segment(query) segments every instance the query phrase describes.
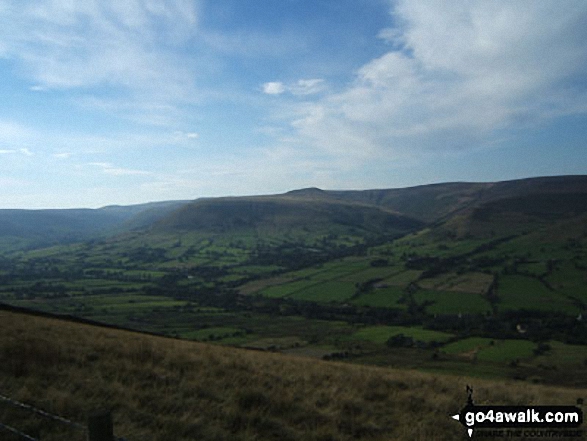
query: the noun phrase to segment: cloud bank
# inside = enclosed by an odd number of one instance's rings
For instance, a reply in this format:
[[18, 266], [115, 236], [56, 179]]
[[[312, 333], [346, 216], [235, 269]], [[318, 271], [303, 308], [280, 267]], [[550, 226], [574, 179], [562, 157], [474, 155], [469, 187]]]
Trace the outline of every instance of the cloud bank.
[[[425, 2], [401, 0], [391, 4], [390, 12], [396, 26], [380, 31], [379, 36], [390, 46], [387, 52], [363, 65], [356, 73], [353, 81], [346, 89], [297, 106], [297, 116], [289, 122], [301, 144], [336, 155], [346, 155], [355, 159], [380, 156], [391, 159], [435, 152], [459, 150], [490, 143], [505, 131], [514, 128], [535, 127], [550, 119], [571, 114], [584, 114], [587, 110], [587, 25], [587, 4], [581, 1], [553, 2], [518, 1]], [[273, 86], [273, 93], [284, 91]]]

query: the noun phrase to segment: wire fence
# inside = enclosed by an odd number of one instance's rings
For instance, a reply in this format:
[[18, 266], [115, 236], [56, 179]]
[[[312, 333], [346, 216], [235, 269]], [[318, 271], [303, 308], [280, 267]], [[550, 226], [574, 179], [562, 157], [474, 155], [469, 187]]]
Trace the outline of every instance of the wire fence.
[[5, 396], [0, 395], [0, 400], [7, 402], [13, 406], [22, 408], [30, 411], [37, 414], [53, 420], [58, 421], [65, 424], [80, 430], [84, 430], [88, 429], [84, 425], [70, 421], [70, 420], [60, 416], [55, 415], [39, 409], [27, 404], [17, 401]]
[[[14, 407], [26, 410], [46, 418], [66, 425], [76, 430], [84, 432], [88, 436], [90, 440], [109, 441], [126, 441], [125, 438], [119, 438], [114, 436], [112, 432], [112, 420], [109, 412], [103, 412], [95, 414], [95, 417], [90, 417], [88, 426], [72, 421], [64, 417], [53, 414], [21, 402], [0, 394], [0, 401], [4, 402]], [[30, 441], [41, 441], [11, 426], [0, 421], [0, 428], [13, 433], [23, 439]]]
[[0, 422], [0, 428], [11, 432], [23, 439], [31, 441], [41, 441], [36, 438], [34, 438], [20, 431], [19, 430], [7, 425]]

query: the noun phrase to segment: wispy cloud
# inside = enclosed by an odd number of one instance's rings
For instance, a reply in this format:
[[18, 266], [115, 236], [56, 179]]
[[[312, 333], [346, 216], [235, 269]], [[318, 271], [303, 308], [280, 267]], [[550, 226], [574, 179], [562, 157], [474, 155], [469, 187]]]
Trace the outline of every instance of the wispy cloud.
[[324, 79], [301, 79], [296, 82], [291, 84], [285, 84], [279, 81], [262, 83], [262, 92], [269, 95], [279, 95], [288, 92], [294, 95], [302, 96], [315, 94], [321, 92], [325, 89], [325, 83]]
[[[83, 88], [87, 94], [100, 96], [99, 87], [117, 88], [117, 96], [125, 95], [125, 104], [139, 110], [150, 106], [152, 112], [157, 112], [154, 106], [177, 105], [196, 95], [193, 72], [182, 58], [182, 53], [197, 30], [198, 16], [197, 3], [189, 0], [176, 0], [119, 2], [115, 0], [89, 0], [81, 2], [64, 2], [47, 0], [23, 4], [10, 1], [0, 14], [3, 25], [0, 29], [0, 44], [6, 57], [13, 59], [33, 84], [30, 91], [65, 90]], [[110, 95], [106, 94], [100, 99], [109, 101]], [[159, 108], [159, 113], [165, 113], [166, 109]]]
[[0, 150], [0, 154], [20, 154], [26, 156], [33, 156], [33, 153], [27, 148], [21, 148], [19, 149], [2, 149]]
[[91, 162], [93, 163], [88, 163], [88, 165], [99, 168], [104, 173], [108, 175], [117, 176], [122, 176], [145, 175], [152, 175], [152, 173], [147, 171], [125, 168], [115, 166], [110, 163], [104, 162]]
[[58, 153], [54, 153], [52, 156], [55, 158], [62, 159], [67, 159], [71, 157], [72, 155], [72, 153], [68, 152], [62, 152]]
[[161, 1], [156, 7], [154, 2], [125, 2], [89, 0], [82, 2], [64, 2], [46, 1], [11, 9], [18, 20], [18, 27], [6, 25], [2, 38], [6, 45], [20, 51], [18, 55], [29, 67], [34, 77], [45, 87], [69, 87], [84, 86], [102, 83], [112, 83], [139, 88], [144, 87], [146, 82], [156, 80], [155, 87], [165, 85], [162, 76], [172, 81], [166, 68], [171, 60], [166, 58], [164, 53], [156, 50], [156, 41], [163, 35], [165, 39], [172, 35], [179, 43], [191, 34], [197, 18], [191, 2], [182, 0]]
[[196, 132], [175, 131], [173, 135], [173, 141], [176, 143], [180, 144], [185, 142], [186, 141], [193, 141], [198, 139], [200, 135]]
[[[584, 24], [587, 19], [587, 4], [579, 1], [565, 3], [564, 8], [559, 3], [522, 1], [427, 3], [401, 0], [393, 3], [393, 14], [399, 27], [381, 30], [378, 36], [389, 43], [389, 51], [363, 65], [356, 73], [354, 81], [343, 91], [324, 95], [298, 105], [297, 116], [289, 120], [301, 145], [309, 145], [326, 152], [358, 158], [379, 155], [390, 159], [424, 152], [467, 148], [489, 142], [500, 131], [515, 127], [536, 126], [546, 119], [566, 114], [587, 112], [587, 89], [583, 80], [587, 75], [587, 29]], [[266, 83], [264, 90], [271, 84], [270, 91], [283, 93], [289, 88], [280, 83]]]
[[289, 88], [293, 95], [309, 95], [321, 92], [325, 89], [325, 83], [324, 79], [300, 79], [293, 86], [292, 84]]

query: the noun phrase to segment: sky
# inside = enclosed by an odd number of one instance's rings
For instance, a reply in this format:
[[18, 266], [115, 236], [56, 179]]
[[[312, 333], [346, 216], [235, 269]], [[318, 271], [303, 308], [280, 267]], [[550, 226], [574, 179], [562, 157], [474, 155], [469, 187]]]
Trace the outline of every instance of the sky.
[[587, 174], [587, 2], [571, 0], [465, 1], [369, 0], [0, 0], [0, 208], [74, 208], [210, 197], [281, 193], [298, 188], [349, 189], [395, 188], [451, 181], [487, 182], [548, 175]]

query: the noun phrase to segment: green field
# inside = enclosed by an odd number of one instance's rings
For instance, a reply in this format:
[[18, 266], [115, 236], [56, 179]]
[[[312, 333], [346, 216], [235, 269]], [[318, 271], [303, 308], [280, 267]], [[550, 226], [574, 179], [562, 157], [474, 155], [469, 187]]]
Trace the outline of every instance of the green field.
[[557, 265], [555, 270], [550, 275], [546, 277], [547, 281], [556, 291], [579, 300], [585, 304], [587, 304], [587, 272], [576, 267], [574, 263], [568, 261]]
[[381, 282], [389, 285], [405, 287], [410, 283], [418, 279], [422, 272], [418, 270], [406, 270], [386, 278]]
[[262, 295], [269, 297], [284, 297], [289, 296], [295, 293], [303, 291], [318, 284], [314, 281], [305, 279], [297, 281], [284, 284], [276, 285], [263, 289], [259, 293]]
[[363, 294], [352, 300], [352, 303], [357, 305], [384, 308], [399, 308], [406, 309], [406, 303], [400, 303], [400, 299], [405, 296], [405, 294], [402, 288], [395, 286], [388, 286], [386, 287], [376, 288], [369, 292]]
[[387, 279], [403, 271], [403, 268], [400, 266], [396, 266], [392, 267], [370, 268], [358, 272], [345, 275], [340, 279], [346, 281], [356, 283], [363, 283], [375, 280], [382, 280]]
[[494, 345], [487, 346], [480, 349], [478, 355], [478, 359], [484, 361], [488, 361], [501, 363], [533, 357], [533, 351], [536, 347], [535, 343], [525, 340], [504, 340], [502, 341], [496, 341]]
[[449, 354], [459, 354], [468, 353], [472, 351], [480, 350], [482, 348], [489, 347], [495, 341], [488, 338], [475, 337], [471, 337], [453, 342], [442, 347], [442, 352]]
[[380, 344], [385, 344], [389, 338], [401, 334], [407, 337], [410, 337], [417, 341], [428, 343], [433, 342], [443, 342], [453, 338], [453, 335], [442, 332], [424, 329], [417, 327], [385, 326], [370, 326], [356, 332], [353, 336], [353, 338], [369, 341]]
[[556, 291], [551, 290], [537, 279], [519, 275], [508, 275], [500, 278], [498, 288], [499, 302], [498, 307], [505, 310], [526, 309], [535, 309], [547, 311], [557, 310], [558, 311], [572, 313], [579, 313], [577, 307], [564, 295]]
[[537, 347], [535, 343], [525, 340], [498, 340], [474, 337], [461, 340], [448, 344], [442, 348], [442, 352], [448, 354], [465, 356], [471, 359], [499, 363], [507, 363], [519, 360], [529, 359], [534, 356], [534, 351]]
[[320, 302], [343, 302], [351, 298], [354, 294], [356, 289], [354, 284], [350, 282], [338, 281], [329, 281], [319, 284], [310, 286], [306, 288], [298, 290], [291, 294], [291, 299]]
[[417, 303], [424, 304], [429, 304], [426, 308], [427, 312], [433, 314], [471, 314], [486, 313], [491, 311], [491, 305], [487, 300], [478, 294], [460, 292], [444, 291], [418, 290], [413, 295]]
[[566, 366], [573, 365], [587, 367], [587, 347], [585, 346], [567, 344], [553, 340], [547, 342], [549, 349], [544, 355], [536, 357], [535, 364], [546, 364], [560, 367], [562, 370]]

